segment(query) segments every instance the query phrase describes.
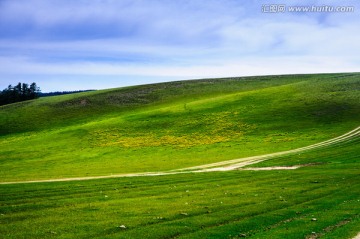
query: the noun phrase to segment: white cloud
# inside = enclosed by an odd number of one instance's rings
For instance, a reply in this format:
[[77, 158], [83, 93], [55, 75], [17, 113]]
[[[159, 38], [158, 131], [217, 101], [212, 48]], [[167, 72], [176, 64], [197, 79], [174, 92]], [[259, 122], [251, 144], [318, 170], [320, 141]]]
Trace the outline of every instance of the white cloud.
[[[29, 0], [25, 1], [0, 1], [0, 18], [3, 30], [0, 34], [0, 86], [4, 87], [10, 83], [7, 79], [22, 79], [25, 75], [40, 76], [70, 76], [82, 78], [99, 76], [106, 86], [106, 77], [128, 75], [139, 77], [157, 77], [194, 78], [296, 73], [359, 71], [360, 35], [358, 28], [360, 21], [357, 13], [295, 14], [265, 14], [260, 12], [263, 1], [247, 1], [241, 4], [233, 0], [222, 1], [210, 0], [206, 2], [200, 0], [188, 1], [155, 0], [87, 1], [50, 1]], [[324, 4], [341, 5], [360, 4], [352, 0], [348, 3], [323, 0], [314, 2], [304, 0], [279, 2], [297, 5]], [[4, 24], [16, 27], [31, 27], [12, 36]], [[63, 39], [64, 34], [69, 35], [67, 39]]]

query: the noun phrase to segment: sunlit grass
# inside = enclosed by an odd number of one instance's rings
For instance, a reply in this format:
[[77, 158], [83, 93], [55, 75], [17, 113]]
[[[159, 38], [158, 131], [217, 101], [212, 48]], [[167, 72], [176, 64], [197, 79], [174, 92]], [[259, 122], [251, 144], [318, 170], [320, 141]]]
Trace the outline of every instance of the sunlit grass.
[[[0, 107], [0, 182], [87, 176], [97, 176], [124, 173], [166, 171], [244, 157], [288, 150], [314, 144], [343, 134], [360, 125], [360, 74], [323, 74], [314, 75], [257, 77], [177, 82], [91, 92], [47, 98]], [[295, 170], [251, 171], [242, 170], [226, 172], [192, 173], [152, 177], [140, 177], [63, 182], [0, 185], [0, 239], [31, 238], [269, 238], [352, 238], [358, 233], [360, 226], [360, 184], [359, 137], [341, 143], [298, 154], [279, 157], [250, 166], [253, 167], [290, 166], [302, 166]]]
[[358, 140], [343, 144], [342, 147], [332, 147], [306, 153], [294, 159], [290, 157], [271, 160], [272, 165], [282, 165], [289, 161], [293, 164], [321, 163], [294, 170], [216, 172], [208, 173], [187, 174], [153, 177], [139, 177], [73, 182], [9, 185], [0, 185], [0, 232], [3, 238], [119, 238], [244, 238], [305, 238], [316, 235], [326, 238], [351, 238], [357, 234], [360, 223], [360, 183], [358, 175], [360, 169], [359, 158], [360, 148]]
[[178, 82], [83, 93], [58, 97], [49, 97], [30, 102], [11, 105], [1, 108], [0, 122], [2, 135], [0, 139], [0, 181], [9, 181], [69, 177], [170, 170], [250, 156], [258, 155], [302, 147], [338, 136], [358, 126], [360, 115], [360, 98], [357, 87], [359, 80], [359, 74], [290, 76]]

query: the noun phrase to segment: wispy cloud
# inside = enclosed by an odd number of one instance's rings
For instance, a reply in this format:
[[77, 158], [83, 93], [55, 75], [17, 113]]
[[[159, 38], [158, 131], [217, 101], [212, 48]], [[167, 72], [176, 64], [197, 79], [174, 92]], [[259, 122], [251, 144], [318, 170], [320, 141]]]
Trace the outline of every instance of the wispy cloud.
[[[351, 0], [345, 4], [355, 6], [355, 13], [289, 13], [267, 14], [261, 12], [263, 1], [250, 1], [242, 2], [231, 0], [220, 1], [210, 0], [205, 2], [200, 0], [186, 1], [156, 0], [122, 0], [118, 1], [106, 0], [82, 1], [58, 0], [51, 1], [37, 0], [2, 0], [0, 6], [0, 87], [5, 88], [12, 81], [23, 81], [24, 78], [42, 81], [46, 91], [55, 90], [53, 81], [47, 86], [46, 79], [57, 79], [67, 83], [69, 88], [85, 89], [81, 79], [91, 79], [94, 87], [86, 85], [85, 88], [102, 88], [149, 82], [177, 79], [268, 74], [352, 71], [358, 71], [360, 48], [360, 34], [357, 29], [360, 22], [357, 14], [360, 3]], [[314, 5], [335, 4], [328, 1], [291, 1], [285, 0], [274, 3], [301, 5]], [[97, 76], [101, 84], [94, 82]], [[130, 78], [134, 81], [123, 81]]]

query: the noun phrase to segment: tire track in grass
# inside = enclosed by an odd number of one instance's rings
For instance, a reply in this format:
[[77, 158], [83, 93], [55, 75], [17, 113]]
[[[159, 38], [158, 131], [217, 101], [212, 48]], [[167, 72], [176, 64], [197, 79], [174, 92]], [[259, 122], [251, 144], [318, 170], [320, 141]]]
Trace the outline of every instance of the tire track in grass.
[[[193, 238], [192, 235], [196, 234], [201, 231], [204, 230], [215, 230], [220, 227], [228, 226], [232, 224], [237, 224], [241, 222], [245, 223], [250, 220], [253, 221], [254, 218], [265, 217], [269, 214], [274, 214], [274, 216], [278, 216], [279, 220], [276, 221], [272, 224], [266, 225], [263, 229], [268, 228], [276, 225], [277, 226], [278, 226], [295, 217], [290, 217], [290, 218], [285, 215], [278, 215], [279, 212], [291, 210], [293, 208], [295, 209], [294, 210], [300, 205], [306, 204], [310, 202], [321, 200], [324, 198], [328, 197], [333, 194], [331, 192], [330, 194], [326, 194], [316, 198], [312, 198], [308, 200], [303, 201], [299, 203], [294, 202], [293, 204], [289, 205], [291, 207], [288, 207], [284, 208], [278, 205], [277, 207], [273, 208], [273, 210], [269, 211], [262, 211], [249, 215], [241, 215], [244, 217], [238, 218], [233, 218], [235, 219], [228, 218], [228, 220], [218, 223], [210, 225], [206, 225], [204, 226], [199, 230], [195, 230], [192, 232], [188, 233], [184, 233], [175, 237], [170, 237], [173, 238]], [[303, 217], [308, 214], [306, 214], [301, 213], [301, 217]], [[242, 208], [240, 205], [239, 207], [235, 207], [238, 208]], [[311, 211], [307, 213], [312, 213]], [[248, 233], [248, 231], [244, 232]], [[233, 211], [234, 209], [230, 210]]]
[[[190, 233], [185, 233], [173, 238], [204, 238], [204, 235], [197, 235], [197, 234], [207, 230], [211, 235], [206, 236], [210, 236], [218, 232], [224, 236], [222, 233], [231, 231], [229, 227], [240, 227], [238, 226], [243, 220], [243, 223], [251, 223], [249, 220], [254, 221], [254, 218], [259, 217], [265, 216], [268, 214], [272, 214], [277, 213], [282, 211], [295, 210], [301, 208], [302, 210], [301, 214], [297, 215], [294, 217], [279, 216], [281, 220], [275, 222], [271, 224], [265, 225], [261, 228], [254, 231], [243, 231], [236, 234], [246, 234], [251, 237], [255, 236], [256, 237], [258, 233], [263, 233], [265, 229], [265, 231], [276, 229], [290, 222], [303, 219], [304, 218], [311, 218], [313, 214], [321, 209], [323, 203], [317, 203], [322, 201], [327, 198], [331, 201], [334, 201], [334, 195], [339, 195], [339, 198], [347, 199], [347, 195], [343, 192], [349, 189], [348, 188], [341, 191], [335, 191], [329, 192], [319, 197], [314, 198], [298, 203], [294, 202], [293, 204], [288, 207], [284, 208], [277, 208], [273, 210], [267, 212], [255, 214], [253, 215], [219, 224], [208, 226], [199, 230], [194, 231]], [[338, 203], [337, 204], [333, 203], [331, 204], [331, 208], [335, 210], [341, 203], [341, 200], [337, 199]], [[303, 209], [305, 205], [310, 205], [310, 208]], [[237, 239], [239, 236], [234, 235]], [[222, 227], [224, 229], [218, 229]]]
[[[309, 198], [309, 200], [306, 200], [298, 202], [294, 202], [287, 206], [291, 206], [290, 207], [286, 207], [286, 209], [282, 208], [277, 208], [269, 213], [280, 211], [283, 209], [285, 210], [289, 210], [293, 209], [294, 210], [300, 206], [303, 205], [311, 204], [315, 203], [315, 206], [319, 206], [321, 205], [315, 202], [323, 201], [324, 198], [328, 198], [333, 199], [335, 193], [336, 194], [343, 196], [345, 196], [345, 194], [335, 190], [330, 191], [332, 192], [323, 193], [322, 195], [318, 195], [312, 190], [311, 193], [317, 195], [315, 198]], [[218, 224], [206, 227], [212, 230], [211, 228], [214, 228], [223, 226], [227, 224], [233, 223], [236, 221], [240, 221], [248, 218], [250, 217], [246, 217], [241, 219], [233, 221], [228, 223]], [[275, 223], [274, 225], [276, 224], [280, 225], [284, 224], [282, 222], [287, 220], [290, 218], [285, 219], [279, 223]], [[308, 209], [308, 213], [312, 214], [315, 209]], [[267, 213], [261, 213], [259, 214], [255, 214], [255, 216], [259, 216]], [[304, 217], [304, 212], [302, 212], [300, 216], [300, 217]], [[317, 189], [321, 190], [322, 186], [317, 188]], [[195, 233], [197, 232], [193, 232], [191, 233]], [[346, 190], [348, 189], [343, 189]], [[334, 207], [336, 206], [335, 204]]]
[[[288, 155], [274, 158], [275, 161], [271, 160], [270, 164], [266, 163], [264, 164], [260, 163], [251, 168], [247, 167], [238, 169], [239, 170], [251, 170], [249, 171], [258, 170], [281, 170], [294, 169], [311, 166], [321, 165], [326, 164], [330, 162], [338, 162], [342, 160], [345, 162], [349, 163], [349, 161], [352, 161], [359, 156], [353, 154], [349, 155], [351, 147], [359, 147], [360, 143], [360, 137], [353, 139], [334, 145], [327, 146], [326, 150], [319, 148], [312, 150], [309, 152], [300, 153], [295, 155]], [[319, 155], [323, 159], [319, 161]], [[302, 162], [301, 164], [298, 162]], [[276, 166], [281, 165], [283, 166]], [[300, 158], [297, 157], [300, 156]]]
[[190, 173], [202, 173], [206, 172], [227, 171], [235, 170], [249, 165], [254, 164], [265, 161], [270, 159], [292, 155], [305, 152], [337, 145], [343, 143], [347, 142], [360, 137], [360, 127], [358, 127], [353, 130], [349, 132], [335, 138], [311, 145], [291, 150], [257, 156], [254, 156], [237, 159], [208, 164], [192, 167], [168, 171], [162, 172], [149, 172], [139, 173], [119, 174], [100, 176], [77, 177], [69, 178], [50, 179], [40, 180], [19, 181], [9, 182], [0, 182], [0, 184], [38, 183], [49, 182], [81, 181], [85, 180], [113, 178], [130, 177], [157, 176], [170, 175]]
[[[201, 212], [190, 213], [184, 218], [177, 216], [170, 218], [165, 218], [168, 220], [156, 222], [146, 225], [142, 225], [143, 229], [148, 227], [147, 231], [157, 231], [156, 228], [161, 227], [163, 228], [168, 225], [180, 224], [190, 219], [194, 222], [200, 222], [202, 217], [210, 215], [213, 217], [220, 214], [219, 218], [223, 220], [203, 225], [202, 224], [194, 225], [199, 230], [187, 228], [191, 232], [185, 233], [180, 233], [176, 235], [165, 237], [168, 238], [175, 238], [184, 236], [188, 234], [196, 233], [196, 232], [205, 228], [214, 228], [228, 224], [229, 221], [234, 222], [236, 221], [247, 220], [255, 216], [263, 216], [270, 212], [264, 209], [260, 211], [256, 212], [252, 214], [245, 215], [243, 211], [245, 204], [240, 205], [235, 205], [229, 206], [223, 209], [216, 209], [216, 212], [209, 214], [205, 210]], [[323, 198], [332, 197], [335, 192], [340, 193], [334, 189], [331, 192], [321, 193], [322, 194], [314, 193], [313, 189], [309, 195], [316, 195], [315, 197], [309, 198], [305, 198], [299, 201], [295, 201], [290, 204], [287, 204], [288, 207], [285, 209], [280, 205], [274, 205], [273, 210], [269, 213], [272, 213], [283, 210], [289, 210], [300, 206], [304, 204], [309, 204], [309, 203], [323, 200]], [[130, 237], [136, 235], [136, 228], [133, 230], [129, 229], [128, 234], [129, 232]], [[235, 209], [242, 213], [234, 215], [233, 214]], [[322, 190], [322, 186], [318, 186], [315, 190]], [[227, 217], [221, 216], [224, 212]], [[253, 203], [249, 203], [248, 205], [253, 205]]]
[[360, 127], [359, 127], [345, 134], [335, 138], [325, 141], [308, 146], [296, 149], [280, 152], [259, 156], [255, 156], [232, 160], [209, 164], [193, 167], [183, 169], [181, 170], [186, 170], [198, 172], [224, 171], [234, 170], [245, 166], [257, 163], [274, 158], [283, 156], [287, 156], [299, 153], [307, 152], [308, 151], [318, 149], [325, 148], [329, 146], [336, 145], [340, 143], [349, 141], [360, 136]]

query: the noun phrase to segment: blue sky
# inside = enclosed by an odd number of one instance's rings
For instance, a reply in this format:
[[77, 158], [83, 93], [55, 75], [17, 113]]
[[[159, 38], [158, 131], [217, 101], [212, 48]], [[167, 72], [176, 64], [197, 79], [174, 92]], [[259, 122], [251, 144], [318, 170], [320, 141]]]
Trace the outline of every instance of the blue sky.
[[[0, 89], [19, 82], [37, 82], [42, 91], [100, 89], [165, 81], [198, 78], [297, 73], [340, 72], [360, 71], [360, 1], [347, 0], [324, 0], [320, 1], [294, 0], [158, 0], [0, 0]], [[353, 6], [356, 11], [348, 13], [331, 12], [313, 13], [294, 13], [287, 11], [283, 13], [263, 13], [262, 6], [271, 4], [283, 4], [287, 6]]]

